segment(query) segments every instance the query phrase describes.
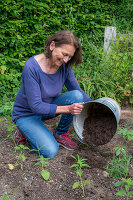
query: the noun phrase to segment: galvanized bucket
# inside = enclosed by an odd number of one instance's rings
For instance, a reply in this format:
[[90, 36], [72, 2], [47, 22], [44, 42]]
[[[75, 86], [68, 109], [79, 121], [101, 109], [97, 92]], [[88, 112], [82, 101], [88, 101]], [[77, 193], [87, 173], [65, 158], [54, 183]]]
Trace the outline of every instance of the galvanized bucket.
[[107, 110], [104, 112], [111, 112], [112, 115], [116, 122], [115, 124], [114, 133], [113, 131], [112, 136], [115, 135], [115, 134], [117, 130], [120, 118], [121, 112], [121, 111], [120, 107], [116, 101], [112, 99], [107, 97], [103, 97], [96, 100], [85, 103], [84, 102], [84, 107], [80, 115], [75, 115], [73, 118], [73, 124], [76, 134], [77, 132], [78, 139], [83, 143], [87, 143], [84, 140], [82, 133], [83, 133], [84, 127], [84, 122], [87, 117], [91, 117], [93, 114], [94, 116], [93, 109], [94, 111], [93, 107], [98, 107], [98, 112], [103, 112], [103, 110], [99, 108], [103, 108], [103, 104], [104, 106], [104, 110]]

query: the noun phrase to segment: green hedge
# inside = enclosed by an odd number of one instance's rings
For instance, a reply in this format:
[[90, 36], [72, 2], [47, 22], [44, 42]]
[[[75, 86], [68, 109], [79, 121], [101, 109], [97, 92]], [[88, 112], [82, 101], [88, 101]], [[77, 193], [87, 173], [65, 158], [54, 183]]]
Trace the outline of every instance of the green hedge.
[[[2, 3], [0, 5], [0, 46], [1, 50], [0, 57], [0, 70], [1, 74], [0, 78], [1, 86], [3, 83], [8, 95], [10, 91], [12, 96], [12, 89], [7, 85], [12, 84], [12, 80], [7, 80], [7, 84], [4, 84], [6, 76], [10, 73], [12, 74], [12, 79], [14, 75], [10, 69], [18, 70], [16, 72], [21, 72], [25, 62], [29, 57], [35, 54], [42, 53], [45, 39], [50, 35], [62, 29], [69, 29], [76, 33], [82, 43], [82, 39], [84, 35], [87, 35], [88, 40], [94, 40], [97, 38], [97, 42], [103, 38], [104, 30], [104, 26], [110, 23], [109, 9], [111, 9], [109, 5], [105, 3], [101, 4], [99, 0], [92, 1], [88, 0], [78, 0], [74, 1], [66, 0], [61, 1], [57, 0], [54, 1], [50, 0], [2, 0]], [[3, 97], [3, 87], [1, 87], [0, 92], [0, 96]], [[84, 44], [83, 47], [84, 50]]]
[[[65, 0], [61, 1], [57, 0], [53, 1], [49, 0], [15, 0], [2, 0], [2, 4], [0, 5], [1, 23], [0, 22], [1, 33], [0, 37], [2, 39], [0, 43], [1, 53], [1, 59], [6, 63], [6, 68], [14, 68], [19, 70], [23, 65], [22, 61], [26, 60], [30, 56], [34, 54], [42, 52], [45, 39], [50, 35], [61, 29], [69, 29], [75, 32], [80, 39], [85, 33], [89, 39], [93, 39], [94, 35], [98, 35], [103, 38], [104, 27], [111, 24], [110, 16], [109, 15], [109, 11], [111, 8], [108, 4], [104, 3], [101, 4], [99, 0], [92, 1], [88, 0], [79, 0], [75, 1]], [[5, 58], [2, 59], [2, 57], [7, 57]]]

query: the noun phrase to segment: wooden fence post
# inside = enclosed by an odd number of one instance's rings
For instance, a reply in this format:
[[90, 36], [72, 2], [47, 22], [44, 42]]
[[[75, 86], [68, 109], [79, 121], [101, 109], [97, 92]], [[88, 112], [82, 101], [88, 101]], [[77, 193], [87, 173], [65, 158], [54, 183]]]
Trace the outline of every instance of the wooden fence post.
[[104, 51], [108, 54], [109, 53], [111, 49], [110, 48], [111, 41], [115, 40], [113, 39], [116, 38], [116, 27], [109, 26], [105, 28], [104, 41]]

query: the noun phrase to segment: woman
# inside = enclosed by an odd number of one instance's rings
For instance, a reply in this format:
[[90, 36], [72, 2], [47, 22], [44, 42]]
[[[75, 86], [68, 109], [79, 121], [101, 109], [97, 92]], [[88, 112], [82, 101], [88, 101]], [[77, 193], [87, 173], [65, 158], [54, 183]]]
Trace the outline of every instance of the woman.
[[[16, 124], [19, 130], [22, 134], [30, 143], [33, 149], [37, 150], [38, 146], [41, 155], [45, 157], [52, 158], [57, 154], [60, 145], [61, 145], [68, 149], [72, 150], [76, 148], [77, 144], [70, 139], [67, 132], [73, 119], [73, 115], [77, 115], [80, 114], [83, 108], [83, 102], [90, 101], [92, 100], [81, 90], [76, 80], [73, 72], [71, 68], [72, 64], [77, 65], [81, 63], [81, 46], [78, 40], [74, 34], [67, 30], [63, 30], [48, 38], [45, 43], [44, 53], [31, 57], [26, 63], [22, 73], [22, 84], [20, 89], [16, 97], [12, 113], [12, 119]], [[47, 128], [42, 121], [58, 116], [60, 114], [62, 114], [59, 125], [58, 126], [53, 134]], [[61, 94], [62, 89], [64, 84], [68, 90], [68, 92]]]

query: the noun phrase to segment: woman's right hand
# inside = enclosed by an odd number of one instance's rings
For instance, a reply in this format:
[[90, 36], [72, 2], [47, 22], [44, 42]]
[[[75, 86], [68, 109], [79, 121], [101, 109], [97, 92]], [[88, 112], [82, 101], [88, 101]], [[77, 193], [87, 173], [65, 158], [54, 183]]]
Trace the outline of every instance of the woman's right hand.
[[73, 115], [79, 115], [81, 112], [84, 106], [83, 107], [83, 103], [74, 103], [70, 105], [61, 106], [57, 106], [56, 114], [67, 113], [71, 113]]
[[69, 113], [71, 113], [73, 115], [79, 115], [81, 112], [84, 106], [83, 107], [83, 103], [74, 103], [70, 105], [69, 106]]

